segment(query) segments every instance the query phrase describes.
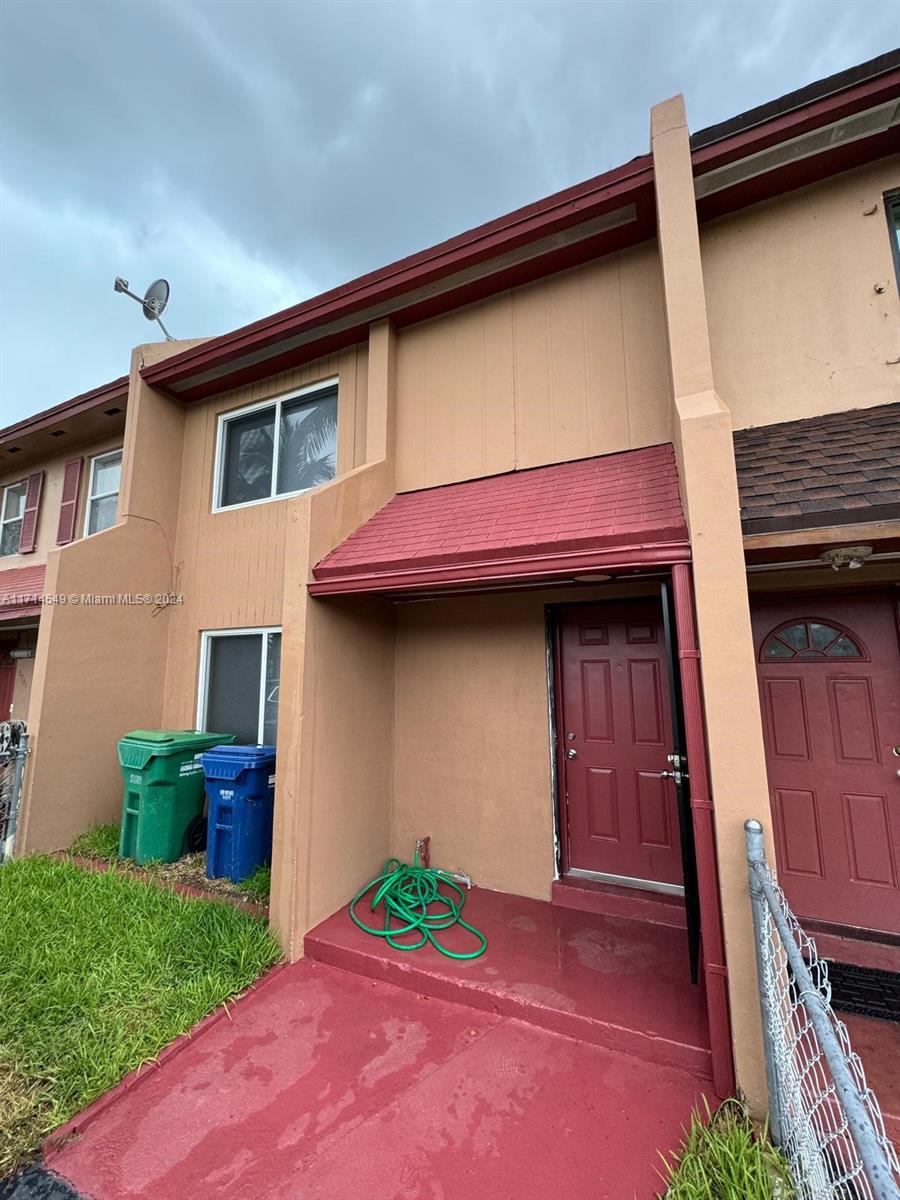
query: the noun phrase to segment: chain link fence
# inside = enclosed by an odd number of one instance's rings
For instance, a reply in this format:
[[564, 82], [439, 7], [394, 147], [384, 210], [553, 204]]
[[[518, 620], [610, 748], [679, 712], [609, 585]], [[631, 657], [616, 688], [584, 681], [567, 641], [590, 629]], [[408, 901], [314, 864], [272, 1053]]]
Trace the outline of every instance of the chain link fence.
[[12, 857], [15, 841], [16, 828], [24, 777], [25, 765], [28, 753], [28, 732], [24, 722], [11, 721], [0, 723], [0, 864]]
[[868, 1085], [862, 1063], [852, 1049], [847, 1029], [831, 1008], [831, 992], [826, 963], [819, 958], [814, 941], [803, 931], [790, 909], [765, 856], [762, 825], [751, 819], [745, 825], [765, 1049], [771, 1136], [790, 1162], [800, 1200], [900, 1200], [900, 1167], [894, 1146], [887, 1136], [878, 1101]]

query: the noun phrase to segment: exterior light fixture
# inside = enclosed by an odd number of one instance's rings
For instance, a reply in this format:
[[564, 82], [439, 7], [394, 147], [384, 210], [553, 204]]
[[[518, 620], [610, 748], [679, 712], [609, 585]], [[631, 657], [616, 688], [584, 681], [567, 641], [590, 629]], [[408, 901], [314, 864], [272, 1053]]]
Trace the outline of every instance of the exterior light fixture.
[[860, 569], [873, 552], [872, 546], [852, 546], [837, 548], [825, 551], [821, 555], [822, 561], [836, 571], [845, 565], [851, 570]]
[[573, 576], [573, 581], [581, 583], [598, 583], [610, 581], [613, 577], [609, 574], [595, 573], [597, 574], [586, 574]]

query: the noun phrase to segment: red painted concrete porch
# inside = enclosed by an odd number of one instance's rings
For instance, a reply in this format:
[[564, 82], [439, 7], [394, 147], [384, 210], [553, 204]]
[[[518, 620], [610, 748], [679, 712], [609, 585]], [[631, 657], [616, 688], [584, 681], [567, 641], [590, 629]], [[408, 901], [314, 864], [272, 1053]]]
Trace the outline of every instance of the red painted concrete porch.
[[[152, 1195], [177, 1200], [212, 1194], [224, 1200], [435, 1200], [556, 1200], [650, 1200], [660, 1191], [659, 1152], [674, 1150], [693, 1107], [712, 1094], [699, 992], [689, 981], [683, 929], [579, 912], [517, 897], [473, 890], [465, 914], [488, 933], [489, 950], [481, 960], [455, 964], [429, 949], [406, 955], [358, 932], [343, 909], [308, 936], [308, 958], [280, 971], [158, 1067], [152, 1067], [83, 1126], [71, 1143], [47, 1155], [48, 1166], [94, 1200], [125, 1200]], [[315, 958], [340, 960], [346, 971]]]
[[[475, 888], [468, 893], [463, 916], [488, 936], [488, 951], [477, 960], [448, 959], [430, 945], [412, 953], [395, 950], [355, 926], [343, 908], [305, 937], [305, 953], [313, 959], [436, 998], [527, 1021], [538, 1027], [658, 1063], [688, 1069], [704, 1079], [710, 1077], [709, 1035], [701, 988], [691, 984], [686, 933], [678, 924], [679, 909], [658, 905], [659, 923], [583, 911], [505, 893]], [[456, 926], [441, 937], [449, 950], [472, 950], [475, 940], [463, 929]]]

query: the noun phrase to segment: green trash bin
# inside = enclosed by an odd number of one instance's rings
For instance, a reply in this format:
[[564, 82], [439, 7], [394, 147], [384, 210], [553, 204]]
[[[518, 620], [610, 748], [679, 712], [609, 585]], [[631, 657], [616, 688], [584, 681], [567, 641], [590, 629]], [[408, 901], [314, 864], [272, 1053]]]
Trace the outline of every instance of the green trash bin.
[[204, 775], [200, 759], [203, 752], [215, 746], [234, 742], [234, 735], [193, 731], [160, 731], [134, 730], [118, 742], [118, 754], [124, 785], [119, 855], [140, 864], [153, 860], [172, 863], [184, 854], [187, 830], [193, 819], [202, 815], [204, 802]]

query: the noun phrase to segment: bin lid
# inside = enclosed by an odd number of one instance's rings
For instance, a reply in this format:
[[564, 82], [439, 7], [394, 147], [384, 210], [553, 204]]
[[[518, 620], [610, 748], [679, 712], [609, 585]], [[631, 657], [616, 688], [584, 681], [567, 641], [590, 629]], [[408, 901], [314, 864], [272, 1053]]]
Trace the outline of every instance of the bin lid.
[[194, 730], [168, 731], [149, 730], [135, 730], [123, 736], [118, 743], [118, 750], [120, 765], [134, 769], [142, 769], [154, 757], [197, 752], [218, 744], [234, 741], [234, 735]]
[[271, 745], [237, 745], [227, 744], [217, 746], [202, 754], [201, 761], [205, 773], [208, 777], [216, 779], [235, 780], [247, 769], [274, 765], [276, 758], [276, 747]]

